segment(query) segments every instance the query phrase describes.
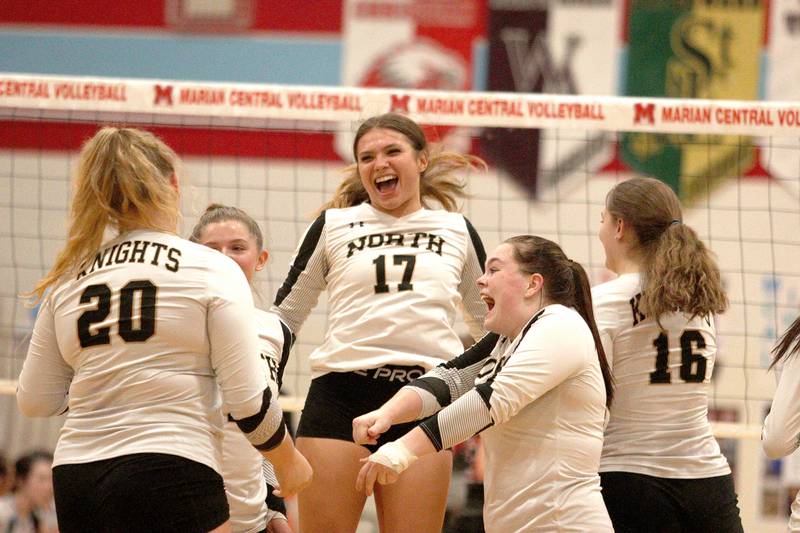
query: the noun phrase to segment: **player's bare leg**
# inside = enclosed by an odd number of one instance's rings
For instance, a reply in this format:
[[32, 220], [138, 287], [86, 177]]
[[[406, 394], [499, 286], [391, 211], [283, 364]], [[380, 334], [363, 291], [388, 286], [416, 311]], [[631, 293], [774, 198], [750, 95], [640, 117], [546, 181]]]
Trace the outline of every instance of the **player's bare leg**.
[[381, 533], [401, 533], [412, 531], [419, 533], [440, 533], [443, 526], [452, 467], [452, 454], [448, 450], [434, 454], [423, 456], [404, 472], [395, 483], [388, 485], [375, 485], [375, 499]]
[[298, 495], [299, 515], [299, 525], [301, 533], [353, 533], [357, 528], [366, 499], [365, 493], [355, 490], [356, 477], [361, 467], [360, 459], [369, 456], [369, 451], [364, 447], [342, 440], [306, 437], [298, 437], [297, 447], [310, 463], [314, 471], [313, 481]]

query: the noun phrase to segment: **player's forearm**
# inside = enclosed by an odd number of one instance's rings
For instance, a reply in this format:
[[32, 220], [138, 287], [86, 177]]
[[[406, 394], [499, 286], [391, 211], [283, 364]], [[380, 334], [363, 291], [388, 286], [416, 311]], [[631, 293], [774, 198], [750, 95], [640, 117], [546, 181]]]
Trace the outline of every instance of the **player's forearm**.
[[275, 466], [285, 465], [289, 463], [294, 459], [295, 447], [289, 432], [285, 432], [282, 440], [277, 446], [269, 450], [259, 450], [263, 456]]
[[394, 396], [383, 405], [380, 409], [388, 419], [390, 419], [393, 425], [417, 420], [422, 410], [422, 401], [419, 394], [409, 388], [401, 388]]
[[419, 457], [428, 454], [436, 453], [438, 451], [432, 442], [422, 429], [417, 427], [407, 433], [399, 439], [414, 456]]

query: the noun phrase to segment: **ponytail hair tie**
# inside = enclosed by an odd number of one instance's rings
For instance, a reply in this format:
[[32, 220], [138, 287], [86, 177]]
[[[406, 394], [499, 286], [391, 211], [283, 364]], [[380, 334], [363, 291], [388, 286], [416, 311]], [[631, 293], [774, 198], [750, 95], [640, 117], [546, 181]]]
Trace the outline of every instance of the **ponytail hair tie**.
[[681, 221], [677, 219], [673, 219], [670, 224], [670, 226], [674, 225], [681, 224]]

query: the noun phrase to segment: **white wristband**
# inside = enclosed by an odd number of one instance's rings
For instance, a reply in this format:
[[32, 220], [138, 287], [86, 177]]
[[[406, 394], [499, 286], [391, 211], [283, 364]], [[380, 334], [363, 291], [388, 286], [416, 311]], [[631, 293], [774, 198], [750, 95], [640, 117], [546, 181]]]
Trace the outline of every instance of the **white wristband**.
[[401, 473], [417, 460], [417, 456], [412, 453], [401, 441], [392, 441], [381, 446], [376, 452], [369, 456], [368, 460], [390, 468], [399, 474]]

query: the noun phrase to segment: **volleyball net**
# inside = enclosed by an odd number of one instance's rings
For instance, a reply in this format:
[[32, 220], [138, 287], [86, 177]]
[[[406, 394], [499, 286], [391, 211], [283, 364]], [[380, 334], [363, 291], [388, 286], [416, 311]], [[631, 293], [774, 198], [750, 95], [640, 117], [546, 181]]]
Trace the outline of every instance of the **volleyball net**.
[[[70, 180], [80, 145], [104, 124], [129, 125], [154, 131], [181, 155], [184, 169], [182, 234], [187, 236], [197, 218], [211, 201], [242, 207], [261, 224], [272, 259], [255, 283], [260, 305], [267, 308], [288, 270], [289, 260], [313, 213], [330, 197], [342, 177], [340, 170], [352, 161], [352, 137], [363, 119], [390, 111], [405, 113], [425, 126], [429, 139], [446, 147], [486, 158], [491, 169], [466, 176], [471, 194], [462, 207], [489, 249], [513, 234], [532, 233], [557, 241], [569, 256], [585, 265], [594, 284], [609, 279], [597, 231], [606, 193], [617, 182], [633, 175], [652, 175], [669, 183], [682, 198], [685, 219], [717, 255], [732, 306], [718, 321], [720, 347], [711, 388], [711, 413], [718, 436], [755, 439], [774, 390], [775, 377], [766, 371], [775, 337], [791, 323], [800, 308], [800, 105], [796, 103], [692, 100], [289, 86], [0, 74], [0, 277], [0, 391], [11, 394], [23, 362], [35, 314], [17, 295], [30, 289], [47, 270], [64, 241], [70, 195]], [[292, 396], [286, 407], [299, 410], [310, 380], [308, 354], [322, 341], [327, 324], [324, 296], [301, 330], [286, 371], [285, 387]], [[0, 416], [10, 421], [13, 402], [2, 400]]]

